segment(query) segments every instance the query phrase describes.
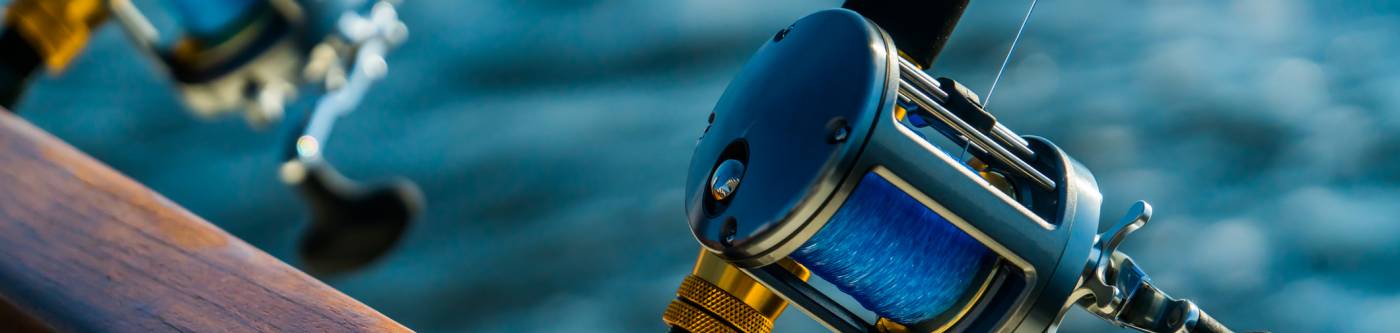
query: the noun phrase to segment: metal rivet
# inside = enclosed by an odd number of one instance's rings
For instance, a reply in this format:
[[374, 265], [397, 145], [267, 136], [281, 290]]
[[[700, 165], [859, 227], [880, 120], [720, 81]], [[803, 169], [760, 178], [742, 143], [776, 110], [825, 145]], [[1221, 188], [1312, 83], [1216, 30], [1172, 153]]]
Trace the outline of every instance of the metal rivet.
[[848, 127], [843, 126], [833, 129], [829, 138], [831, 143], [837, 143], [845, 141], [849, 135], [849, 131]]
[[843, 142], [848, 139], [850, 132], [850, 127], [848, 121], [843, 117], [837, 117], [830, 119], [825, 127], [828, 129], [828, 133], [827, 142], [833, 144]]
[[722, 245], [728, 247], [733, 245], [733, 242], [737, 232], [737, 220], [733, 217], [728, 217], [725, 221], [722, 227], [720, 240]]

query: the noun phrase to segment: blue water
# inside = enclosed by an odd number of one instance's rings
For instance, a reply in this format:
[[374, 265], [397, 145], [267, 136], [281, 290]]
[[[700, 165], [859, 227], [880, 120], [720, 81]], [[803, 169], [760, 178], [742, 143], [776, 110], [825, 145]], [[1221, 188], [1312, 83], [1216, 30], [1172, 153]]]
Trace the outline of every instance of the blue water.
[[[403, 175], [420, 183], [429, 201], [424, 219], [407, 236], [407, 243], [375, 267], [327, 282], [417, 330], [431, 332], [660, 332], [660, 315], [694, 258], [695, 242], [685, 226], [681, 188], [692, 149], [712, 106], [744, 60], [776, 31], [814, 10], [837, 6], [839, 1], [657, 0], [408, 1], [401, 10], [412, 31], [408, 43], [389, 56], [389, 76], [367, 98], [365, 107], [343, 119], [325, 147], [329, 158], [358, 180]], [[1139, 198], [1153, 202], [1155, 218], [1122, 245], [1169, 293], [1193, 299], [1234, 328], [1306, 332], [1390, 332], [1400, 325], [1400, 222], [1400, 103], [1400, 1], [1204, 0], [1129, 2], [1041, 1], [988, 110], [1018, 133], [1047, 136], [1093, 169], [1105, 193], [1104, 219], [1112, 221]], [[276, 179], [280, 132], [250, 130], [239, 118], [200, 121], [186, 114], [156, 65], [132, 48], [117, 27], [107, 26], [63, 77], [41, 80], [19, 108], [31, 121], [279, 258], [295, 263], [294, 240], [305, 224], [304, 207]], [[1026, 8], [1020, 1], [973, 1], [934, 71], [985, 93]], [[1073, 308], [1062, 332], [1121, 332]], [[780, 332], [822, 332], [798, 311], [790, 311], [776, 324]]]

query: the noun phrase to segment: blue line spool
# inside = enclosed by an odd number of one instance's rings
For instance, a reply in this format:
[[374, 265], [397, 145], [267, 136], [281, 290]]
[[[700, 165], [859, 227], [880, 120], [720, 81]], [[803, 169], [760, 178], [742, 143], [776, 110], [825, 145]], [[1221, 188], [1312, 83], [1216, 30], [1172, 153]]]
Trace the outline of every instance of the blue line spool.
[[872, 172], [866, 174], [852, 194], [821, 230], [790, 256], [876, 314], [902, 324], [910, 324], [928, 321], [958, 308], [972, 289], [979, 288], [985, 277], [983, 273], [993, 261], [994, 254], [984, 245], [877, 174]]

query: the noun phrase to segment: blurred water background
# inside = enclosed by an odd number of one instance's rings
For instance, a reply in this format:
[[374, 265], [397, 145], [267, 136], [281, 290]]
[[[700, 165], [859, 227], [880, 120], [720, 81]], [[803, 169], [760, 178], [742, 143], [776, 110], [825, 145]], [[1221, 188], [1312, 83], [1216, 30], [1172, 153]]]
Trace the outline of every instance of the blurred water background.
[[[418, 331], [494, 332], [660, 332], [662, 311], [694, 259], [697, 246], [685, 227], [680, 188], [690, 152], [707, 114], [743, 61], [772, 33], [807, 13], [840, 5], [839, 1], [653, 0], [409, 1], [400, 8], [412, 38], [389, 57], [390, 73], [357, 111], [341, 121], [327, 147], [328, 158], [354, 179], [377, 179], [399, 174], [419, 182], [428, 198], [428, 208], [398, 250], [368, 269], [327, 282]], [[1154, 202], [1157, 216], [1124, 246], [1173, 295], [1190, 297], [1233, 327], [1287, 332], [1387, 332], [1400, 327], [1400, 247], [1400, 137], [1400, 1], [1204, 0], [1104, 1], [1066, 0], [1041, 2], [988, 109], [1017, 132], [1049, 137], [1094, 170], [1105, 195], [1104, 217], [1113, 220], [1138, 198]], [[256, 246], [296, 265], [295, 239], [306, 223], [305, 208], [275, 177], [283, 130], [254, 131], [236, 117], [209, 122], [187, 115], [155, 63], [141, 56], [115, 26], [107, 26], [67, 74], [39, 81], [18, 108], [26, 118]], [[934, 71], [985, 93], [1024, 12], [1027, 1], [974, 1]], [[1073, 308], [1064, 332], [1117, 331]], [[815, 332], [823, 329], [792, 310], [778, 322], [779, 332]]]

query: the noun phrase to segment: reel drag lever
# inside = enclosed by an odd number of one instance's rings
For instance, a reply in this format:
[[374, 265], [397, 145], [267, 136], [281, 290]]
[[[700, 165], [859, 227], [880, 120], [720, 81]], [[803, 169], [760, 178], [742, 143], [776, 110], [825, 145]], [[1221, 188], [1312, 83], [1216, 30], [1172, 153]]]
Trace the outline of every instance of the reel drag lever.
[[311, 208], [311, 226], [299, 245], [302, 258], [311, 271], [326, 274], [338, 273], [366, 265], [391, 249], [423, 206], [422, 194], [416, 185], [407, 179], [398, 178], [385, 183], [367, 185], [355, 182], [345, 177], [323, 158], [324, 145], [337, 118], [353, 110], [373, 82], [386, 75], [387, 67], [384, 57], [393, 40], [379, 35], [392, 35], [399, 22], [388, 5], [377, 7], [372, 19], [342, 22], [363, 23], [361, 27], [344, 30], [365, 32], [357, 36], [348, 36], [362, 46], [355, 52], [348, 77], [343, 84], [318, 99], [290, 143], [286, 161], [282, 165], [280, 174], [283, 182], [295, 187]]
[[1137, 201], [1121, 220], [1105, 232], [1099, 235], [1094, 245], [1095, 257], [1086, 268], [1084, 279], [1079, 289], [1084, 295], [1079, 302], [1089, 312], [1111, 323], [1147, 332], [1192, 332], [1227, 333], [1232, 331], [1200, 309], [1196, 304], [1189, 300], [1173, 298], [1154, 286], [1145, 272], [1133, 262], [1131, 258], [1117, 249], [1127, 235], [1142, 227], [1152, 216], [1152, 207], [1146, 201]]

